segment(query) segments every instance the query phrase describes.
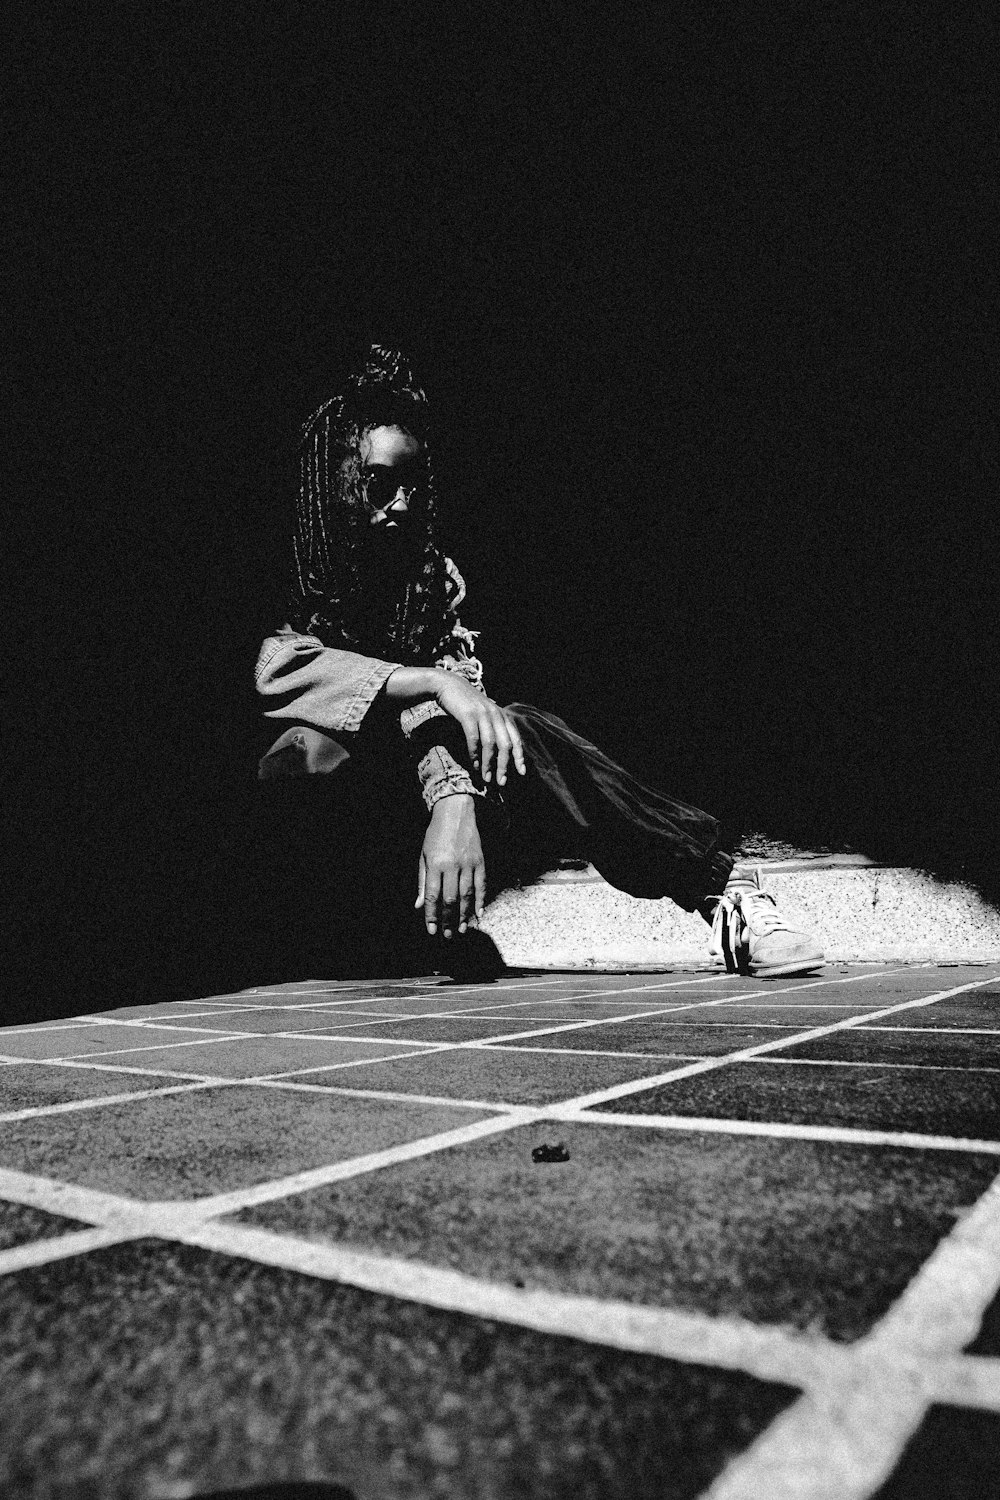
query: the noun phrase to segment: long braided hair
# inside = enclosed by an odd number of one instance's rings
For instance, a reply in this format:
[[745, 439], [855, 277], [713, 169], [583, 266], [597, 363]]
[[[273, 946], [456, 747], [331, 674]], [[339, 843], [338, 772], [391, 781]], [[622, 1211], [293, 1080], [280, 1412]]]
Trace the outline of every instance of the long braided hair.
[[[402, 353], [373, 343], [362, 365], [349, 377], [343, 393], [323, 403], [303, 424], [300, 446], [300, 479], [297, 499], [288, 619], [295, 630], [318, 637], [323, 643], [413, 665], [429, 665], [449, 646], [455, 619], [449, 615], [449, 595], [454, 595], [447, 562], [438, 545], [434, 481], [427, 449], [427, 399]], [[400, 570], [389, 570], [373, 543], [363, 491], [361, 443], [365, 430], [384, 425], [401, 427], [422, 443]]]

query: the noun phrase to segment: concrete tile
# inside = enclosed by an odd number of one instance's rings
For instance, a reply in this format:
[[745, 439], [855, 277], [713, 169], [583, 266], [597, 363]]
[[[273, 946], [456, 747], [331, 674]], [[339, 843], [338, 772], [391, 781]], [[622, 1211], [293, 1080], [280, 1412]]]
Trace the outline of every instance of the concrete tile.
[[114, 1020], [141, 1020], [148, 1019], [160, 1021], [182, 1015], [198, 1015], [211, 1010], [218, 1004], [221, 1008], [236, 1008], [244, 1003], [238, 995], [227, 995], [195, 1000], [171, 1001], [146, 1004], [140, 1004], [94, 1012], [94, 1014]]
[[[629, 996], [621, 1000], [588, 1000], [568, 1001], [557, 999], [521, 1003], [492, 1013], [497, 1019], [506, 1016], [519, 1023], [524, 1019], [556, 1024], [562, 1021], [617, 1019], [635, 1012], [651, 1012], [679, 1018], [687, 1015], [686, 1002], [659, 1003], [655, 1000], [646, 1000], [641, 996]], [[485, 1007], [478, 1013], [485, 1019], [490, 1014]]]
[[926, 1008], [915, 1007], [893, 1018], [871, 1024], [897, 1024], [909, 1026], [928, 1026], [941, 1028], [956, 1027], [972, 1027], [994, 1029], [1000, 1034], [1000, 991], [984, 990], [929, 1004]]
[[[854, 1339], [873, 1326], [955, 1221], [955, 1210], [976, 1200], [997, 1172], [995, 1158], [834, 1145], [824, 1143], [580, 1125], [526, 1127], [245, 1212], [239, 1218], [277, 1230], [423, 1260], [507, 1283], [818, 1329], [838, 1339]], [[564, 1140], [571, 1154], [568, 1163], [533, 1164], [531, 1148], [542, 1141]]]
[[164, 1046], [162, 1041], [154, 1051], [127, 1051], [106, 1060], [152, 1069], [178, 1070], [218, 1077], [247, 1077], [326, 1065], [334, 1066], [364, 1059], [373, 1060], [407, 1050], [396, 1046], [381, 1046], [375, 1041], [346, 1042], [335, 1038], [310, 1036], [300, 1039], [271, 1036], [257, 1038], [217, 1039], [189, 1046]]
[[400, 996], [359, 1004], [325, 1005], [315, 1008], [310, 1007], [309, 1013], [325, 1017], [328, 1023], [335, 1024], [348, 1020], [355, 1014], [365, 1019], [374, 1015], [383, 1018], [417, 1015], [436, 1015], [440, 1013], [462, 1012], [475, 1006], [477, 1002], [474, 997], [463, 996]]
[[666, 1114], [915, 1132], [976, 1139], [1000, 1140], [1000, 1075], [981, 1073], [967, 1074], [936, 1069], [913, 1071], [870, 1067], [846, 1068], [760, 1061], [735, 1064], [598, 1106], [601, 1112], [633, 1114]]
[[62, 1017], [41, 1021], [24, 1021], [15, 1026], [0, 1028], [0, 1053], [4, 1050], [2, 1043], [7, 1039], [16, 1035], [28, 1033], [72, 1030], [83, 1025], [92, 1024], [91, 1017]]
[[796, 1044], [788, 1049], [787, 1056], [875, 1063], [880, 1061], [939, 1066], [1000, 1068], [1000, 1033], [994, 1036], [966, 1033], [893, 1031], [853, 1028], [814, 1041]]
[[557, 1057], [544, 1053], [501, 1052], [480, 1049], [431, 1053], [368, 1069], [363, 1067], [327, 1074], [309, 1074], [308, 1083], [326, 1083], [339, 1087], [381, 1090], [518, 1104], [548, 1104], [649, 1074], [652, 1070], [646, 1058], [628, 1059], [580, 1057], [568, 1051]]
[[389, 981], [366, 985], [346, 984], [339, 987], [327, 985], [307, 986], [303, 985], [291, 986], [287, 990], [250, 993], [238, 997], [245, 1004], [261, 1004], [269, 1007], [285, 1005], [295, 1006], [323, 1002], [332, 1004], [363, 1000], [373, 1003], [383, 999], [423, 994], [425, 987], [402, 981], [394, 982]]
[[[123, 1093], [135, 1092], [157, 1086], [157, 1080], [137, 1075], [25, 1062], [0, 1069], [0, 1114], [17, 1110]], [[171, 1080], [161, 1080], [166, 1085]]]
[[203, 1494], [320, 1477], [362, 1496], [391, 1500], [500, 1500], [694, 1500], [734, 1454], [745, 1448], [798, 1393], [742, 1375], [618, 1351], [387, 1298], [329, 1282], [175, 1246], [142, 1242], [4, 1278], [0, 1286], [0, 1359], [17, 1362], [19, 1380], [0, 1383], [0, 1415], [6, 1435], [0, 1460], [0, 1487], [8, 1494], [50, 1494], [71, 1474], [85, 1473], [96, 1494]]
[[[331, 1017], [329, 1013], [283, 1008], [245, 1010], [208, 1017], [200, 1017], [195, 1023], [182, 1016], [172, 1017], [159, 1024], [183, 1030], [192, 1026], [203, 1028], [211, 1027], [214, 1031], [239, 1034], [248, 1033], [309, 1032], [317, 1030], [331, 1031]], [[348, 1012], [337, 1018], [336, 1025], [345, 1029], [351, 1024], [348, 1018], [352, 1013]], [[362, 1014], [362, 1020], [370, 1022], [377, 1013], [366, 1009]], [[191, 1030], [189, 1039], [195, 1039], [198, 1033]]]
[[0, 1202], [0, 1251], [53, 1238], [92, 1226], [58, 1215], [54, 1215], [35, 1208], [8, 1202]]
[[837, 1024], [859, 1014], [867, 1013], [864, 1005], [830, 1006], [816, 1004], [779, 1006], [761, 1003], [745, 1004], [732, 1003], [719, 1006], [693, 1009], [676, 1016], [678, 1022], [705, 1024], [731, 1025], [739, 1023], [747, 1025], [777, 1025], [804, 1031], [816, 1027]]
[[[557, 1033], [537, 1040], [537, 1045], [554, 1048], [619, 1051], [658, 1056], [714, 1056], [775, 1040], [783, 1034], [774, 1028], [668, 1023], [658, 1020], [645, 1020], [625, 1023], [616, 1023]], [[531, 1038], [518, 1042], [519, 1046], [533, 1046]], [[789, 1028], [787, 1034], [794, 1035], [797, 1028]]]
[[517, 1018], [508, 1019], [455, 1016], [436, 1019], [401, 1020], [385, 1023], [351, 1026], [349, 1036], [361, 1038], [392, 1038], [410, 1040], [417, 1042], [445, 1042], [456, 1043], [469, 1040], [476, 1040], [533, 1030], [541, 1030], [555, 1023], [544, 1020], [532, 1022]]
[[85, 1023], [77, 1026], [5, 1033], [0, 1039], [0, 1051], [12, 1055], [37, 1058], [82, 1056], [120, 1051], [127, 1048], [153, 1047], [160, 1041], [164, 1033], [144, 1027]]
[[888, 1481], [874, 1493], [872, 1500], [983, 1500], [997, 1491], [997, 1456], [1000, 1451], [1000, 1414], [933, 1406], [908, 1445], [896, 1469]]
[[51, 1116], [8, 1124], [0, 1128], [0, 1165], [142, 1199], [193, 1198], [241, 1187], [362, 1154], [468, 1123], [480, 1116], [471, 1111], [432, 1106], [393, 1104], [300, 1092], [235, 1086], [170, 1096], [69, 1115]]

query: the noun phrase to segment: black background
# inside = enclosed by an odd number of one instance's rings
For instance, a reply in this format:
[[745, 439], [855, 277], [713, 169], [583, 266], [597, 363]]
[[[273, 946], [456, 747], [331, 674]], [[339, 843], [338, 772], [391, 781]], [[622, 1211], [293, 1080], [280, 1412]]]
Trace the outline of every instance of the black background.
[[373, 336], [408, 349], [433, 403], [448, 541], [470, 587], [464, 622], [478, 628], [492, 696], [548, 706], [664, 788], [781, 840], [843, 848], [974, 880], [996, 895], [996, 686], [997, 296], [993, 239], [997, 160], [990, 7], [804, 6], [783, 12], [711, 5], [599, 8], [284, 4], [258, 9], [182, 6], [46, 9], [20, 31], [7, 277], [15, 338], [6, 378], [16, 476], [8, 538], [16, 607], [7, 645], [15, 1003], [26, 1015], [198, 992], [225, 981], [251, 900], [241, 842], [252, 785], [246, 752], [253, 659], [283, 576], [297, 426]]

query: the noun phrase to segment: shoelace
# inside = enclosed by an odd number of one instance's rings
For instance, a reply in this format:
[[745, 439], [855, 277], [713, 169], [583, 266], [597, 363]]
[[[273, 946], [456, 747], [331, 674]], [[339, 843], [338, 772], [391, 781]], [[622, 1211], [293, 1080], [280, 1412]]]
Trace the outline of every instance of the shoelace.
[[748, 924], [752, 913], [752, 925], [755, 933], [766, 934], [776, 931], [793, 931], [790, 925], [778, 912], [775, 899], [770, 893], [759, 891], [741, 892], [734, 893], [734, 902], [742, 912], [747, 912]]

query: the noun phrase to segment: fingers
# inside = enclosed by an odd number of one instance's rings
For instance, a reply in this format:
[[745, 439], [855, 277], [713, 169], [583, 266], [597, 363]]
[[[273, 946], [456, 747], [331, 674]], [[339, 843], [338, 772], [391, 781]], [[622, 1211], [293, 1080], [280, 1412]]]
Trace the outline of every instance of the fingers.
[[522, 738], [515, 722], [507, 712], [503, 711], [504, 720], [511, 740], [512, 754], [516, 768], [521, 776], [526, 775], [526, 766]]
[[441, 886], [441, 926], [445, 939], [450, 939], [459, 927], [459, 879], [457, 870], [449, 870], [444, 873]]
[[422, 853], [418, 865], [417, 895], [414, 905], [415, 910], [420, 908], [424, 902], [424, 898], [426, 875], [426, 862]]
[[487, 706], [480, 715], [479, 724], [480, 754], [480, 774], [484, 783], [489, 783], [492, 773], [492, 764], [497, 742], [492, 719]]
[[512, 748], [512, 742], [506, 718], [502, 710], [493, 705], [493, 721], [496, 744], [496, 773], [498, 785], [502, 786], [506, 783], [508, 767]]
[[459, 719], [465, 735], [471, 765], [479, 774], [484, 785], [491, 781], [495, 770], [497, 785], [505, 786], [512, 758], [519, 775], [526, 775], [526, 764], [522, 739], [516, 724], [506, 712], [489, 699], [482, 698], [474, 710], [463, 714]]
[[477, 921], [482, 918], [484, 912], [486, 897], [486, 872], [484, 863], [480, 862], [474, 868], [473, 872], [474, 894], [475, 913]]
[[441, 872], [430, 866], [427, 872], [423, 905], [426, 930], [432, 937], [437, 933], [439, 921], [439, 907], [441, 892]]
[[469, 922], [475, 917], [475, 896], [474, 873], [472, 869], [463, 869], [459, 876], [459, 932], [464, 933], [467, 929]]
[[459, 720], [465, 735], [471, 764], [474, 769], [478, 769], [480, 750], [479, 744], [480, 734], [480, 727], [478, 715], [470, 714]]

